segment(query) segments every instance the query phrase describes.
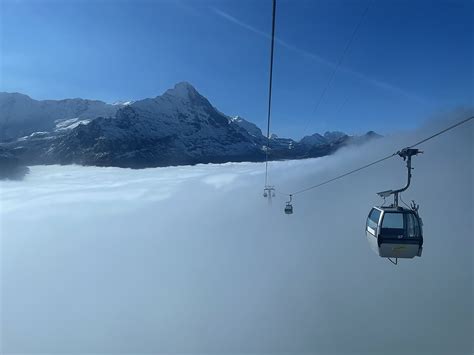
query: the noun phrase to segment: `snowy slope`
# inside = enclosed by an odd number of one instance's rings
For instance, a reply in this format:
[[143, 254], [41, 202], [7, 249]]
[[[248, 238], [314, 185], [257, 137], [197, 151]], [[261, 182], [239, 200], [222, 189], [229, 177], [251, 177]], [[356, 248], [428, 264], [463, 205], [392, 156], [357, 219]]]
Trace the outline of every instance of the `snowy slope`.
[[124, 105], [110, 105], [101, 101], [80, 99], [50, 100], [35, 100], [26, 95], [18, 93], [10, 93], [0, 92], [0, 142], [7, 140], [25, 136], [37, 131], [50, 131], [54, 129], [56, 120], [79, 119], [93, 119], [97, 117], [109, 117], [115, 115], [116, 111]]
[[239, 116], [235, 116], [235, 117], [230, 118], [230, 120], [246, 130], [247, 132], [257, 139], [260, 139], [265, 138], [264, 137], [261, 130], [258, 126], [251, 122], [250, 122]]

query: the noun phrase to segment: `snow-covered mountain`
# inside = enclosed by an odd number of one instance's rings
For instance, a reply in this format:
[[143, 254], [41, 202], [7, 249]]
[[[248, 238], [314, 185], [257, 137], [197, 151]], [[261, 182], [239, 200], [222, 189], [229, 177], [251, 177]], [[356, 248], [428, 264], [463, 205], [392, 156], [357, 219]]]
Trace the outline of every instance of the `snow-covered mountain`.
[[25, 137], [21, 144], [16, 144], [17, 149], [23, 150], [23, 155], [34, 162], [95, 165], [134, 167], [164, 166], [182, 164], [193, 164], [201, 162], [217, 162], [255, 160], [261, 160], [263, 156], [262, 148], [246, 130], [213, 107], [206, 98], [201, 95], [188, 83], [179, 83], [172, 89], [157, 97], [136, 101], [119, 109], [114, 117], [99, 117], [87, 123], [82, 122], [75, 127], [59, 132], [58, 128], [49, 135]]
[[[44, 128], [2, 145], [11, 150], [29, 164], [73, 164], [127, 167], [136, 168], [216, 162], [217, 163], [233, 161], [262, 161], [265, 156], [266, 138], [256, 125], [240, 117], [230, 117], [219, 111], [189, 83], [183, 82], [177, 84], [162, 95], [137, 101], [110, 105], [100, 102], [84, 100], [64, 100], [51, 104], [60, 107], [58, 103], [68, 102], [70, 106], [68, 110], [64, 108], [55, 110], [55, 120], [48, 116]], [[271, 159], [293, 159], [323, 156], [331, 153], [348, 143], [361, 143], [372, 136], [351, 137], [341, 132], [327, 132], [322, 136], [317, 134], [304, 138], [299, 142], [286, 138], [280, 138], [273, 134], [270, 140], [269, 149]], [[28, 117], [37, 117], [28, 122], [41, 122], [40, 118], [47, 110], [34, 111], [35, 101], [25, 97], [21, 98], [30, 104], [20, 112], [34, 112]], [[102, 110], [104, 114], [99, 117], [92, 117]], [[80, 102], [83, 106], [82, 111], [78, 109]]]
[[61, 120], [76, 119], [80, 120], [87, 119], [93, 119], [99, 117], [110, 117], [114, 116], [118, 109], [124, 106], [123, 104], [111, 105], [101, 101], [80, 99], [50, 100], [37, 101], [24, 94], [0, 92], [0, 142], [14, 139], [40, 131], [50, 131], [54, 129], [57, 120]]

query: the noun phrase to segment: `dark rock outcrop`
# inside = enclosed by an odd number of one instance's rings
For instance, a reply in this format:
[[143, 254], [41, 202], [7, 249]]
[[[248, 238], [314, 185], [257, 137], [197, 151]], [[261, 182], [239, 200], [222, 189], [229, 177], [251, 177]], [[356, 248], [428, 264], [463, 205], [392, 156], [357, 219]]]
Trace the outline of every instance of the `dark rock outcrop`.
[[0, 147], [0, 179], [4, 179], [19, 180], [23, 179], [25, 175], [29, 172], [29, 168], [22, 164], [22, 162], [15, 155], [12, 151], [2, 147]]

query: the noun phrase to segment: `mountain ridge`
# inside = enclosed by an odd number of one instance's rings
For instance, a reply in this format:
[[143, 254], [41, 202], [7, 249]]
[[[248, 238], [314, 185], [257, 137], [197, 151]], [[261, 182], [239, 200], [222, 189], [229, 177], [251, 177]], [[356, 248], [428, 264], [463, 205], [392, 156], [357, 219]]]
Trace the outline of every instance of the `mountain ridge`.
[[[231, 117], [224, 114], [216, 108], [188, 82], [182, 82], [158, 96], [117, 105], [106, 104], [100, 101], [73, 99], [51, 104], [59, 109], [60, 113], [74, 114], [78, 117], [60, 117], [57, 112], [46, 118], [47, 124], [41, 126], [35, 121], [41, 121], [42, 115], [52, 111], [49, 107], [43, 108], [31, 118], [35, 123], [30, 131], [39, 126], [45, 128], [21, 137], [0, 143], [5, 149], [12, 149], [26, 164], [73, 164], [141, 168], [174, 165], [183, 165], [201, 163], [220, 163], [232, 161], [264, 161], [267, 142], [259, 127], [239, 116]], [[296, 141], [292, 139], [273, 136], [270, 140], [270, 159], [296, 159], [321, 156], [330, 154], [344, 145], [360, 143], [379, 135], [350, 136], [340, 132], [327, 132], [323, 135], [315, 134]], [[21, 97], [32, 105], [26, 109], [37, 108], [38, 104]], [[13, 108], [18, 106], [10, 103], [10, 118], [15, 116]], [[0, 99], [0, 112], [5, 107]], [[98, 111], [105, 114], [94, 117]], [[19, 111], [25, 115], [28, 110]], [[64, 102], [70, 106], [63, 107]]]

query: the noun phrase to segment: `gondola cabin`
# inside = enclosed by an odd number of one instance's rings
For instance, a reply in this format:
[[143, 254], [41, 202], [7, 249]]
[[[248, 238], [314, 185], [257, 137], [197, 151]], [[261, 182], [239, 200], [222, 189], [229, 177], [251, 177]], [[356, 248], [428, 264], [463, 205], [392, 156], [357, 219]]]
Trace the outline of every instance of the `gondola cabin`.
[[422, 221], [415, 210], [399, 207], [374, 207], [370, 212], [367, 219], [366, 228], [366, 236], [369, 243], [374, 252], [382, 257], [391, 258], [412, 258], [416, 256], [421, 256], [422, 252], [423, 239], [422, 230]]

